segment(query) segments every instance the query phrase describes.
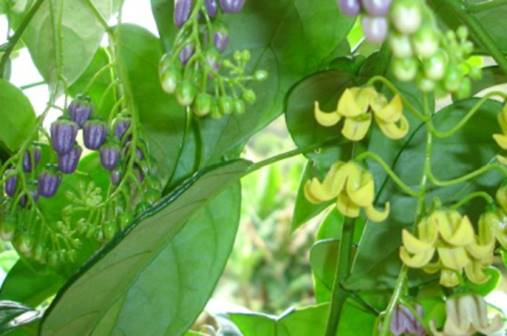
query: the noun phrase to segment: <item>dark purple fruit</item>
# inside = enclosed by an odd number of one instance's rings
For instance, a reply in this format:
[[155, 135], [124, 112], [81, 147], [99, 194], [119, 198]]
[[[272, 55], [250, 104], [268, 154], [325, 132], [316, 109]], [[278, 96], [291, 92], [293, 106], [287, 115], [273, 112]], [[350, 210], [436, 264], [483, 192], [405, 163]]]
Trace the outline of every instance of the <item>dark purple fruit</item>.
[[82, 152], [82, 150], [80, 146], [76, 144], [71, 151], [65, 154], [58, 156], [58, 167], [59, 171], [65, 174], [70, 174], [75, 172], [77, 168]]
[[180, 62], [184, 65], [186, 65], [194, 53], [194, 46], [191, 44], [187, 44], [181, 51], [179, 55]]
[[23, 171], [28, 173], [32, 171], [39, 163], [40, 162], [42, 153], [40, 148], [38, 147], [34, 147], [30, 150], [28, 150], [24, 153], [23, 158]]
[[96, 150], [100, 148], [104, 143], [107, 137], [108, 128], [106, 122], [96, 121], [89, 121], [84, 124], [83, 130], [83, 140], [85, 147], [91, 150]]
[[360, 13], [361, 9], [361, 7], [360, 0], [337, 0], [339, 9], [340, 9], [343, 14], [347, 16], [356, 16]]
[[[19, 204], [22, 207], [26, 207], [28, 204], [28, 195], [24, 194], [24, 195], [20, 197]], [[34, 202], [38, 202], [40, 196], [37, 190], [31, 190], [30, 193], [30, 195]]]
[[68, 152], [72, 149], [75, 142], [78, 130], [78, 124], [72, 121], [59, 119], [52, 124], [50, 129], [52, 146], [55, 151], [59, 154], [64, 154]]
[[61, 182], [61, 177], [55, 173], [46, 170], [39, 175], [38, 180], [38, 192], [40, 196], [48, 198], [53, 197], [56, 193]]
[[121, 149], [119, 146], [110, 144], [109, 145], [105, 144], [107, 145], [102, 146], [100, 150], [100, 156], [101, 162], [104, 168], [110, 171], [113, 171], [118, 165], [120, 161], [121, 155]]
[[18, 184], [18, 178], [16, 174], [12, 171], [7, 173], [8, 177], [7, 178], [4, 186], [5, 192], [9, 197], [13, 197], [16, 193], [17, 188]]
[[220, 3], [222, 8], [224, 12], [229, 13], [237, 13], [241, 11], [245, 3], [245, 0], [220, 0]]
[[174, 22], [175, 26], [179, 28], [185, 24], [188, 20], [190, 16], [192, 8], [192, 0], [175, 0], [174, 15]]
[[216, 48], [222, 52], [224, 52], [227, 47], [229, 43], [229, 35], [226, 30], [222, 30], [214, 33], [213, 37], [213, 41]]
[[78, 98], [71, 103], [68, 108], [70, 119], [78, 124], [81, 129], [85, 123], [91, 117], [93, 110], [91, 103], [89, 98]]
[[130, 127], [131, 122], [130, 119], [126, 118], [120, 118], [115, 121], [113, 128], [115, 137], [120, 141], [122, 141], [126, 133]]
[[215, 0], [205, 0], [205, 4], [207, 12], [210, 18], [211, 17], [215, 17], [217, 13], [218, 8], [217, 1]]

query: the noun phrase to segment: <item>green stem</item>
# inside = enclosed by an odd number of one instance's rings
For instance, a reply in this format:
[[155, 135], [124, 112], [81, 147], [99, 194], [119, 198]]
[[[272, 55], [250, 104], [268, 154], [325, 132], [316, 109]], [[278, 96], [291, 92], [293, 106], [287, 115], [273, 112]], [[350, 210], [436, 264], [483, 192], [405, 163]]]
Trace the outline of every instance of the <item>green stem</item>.
[[347, 219], [344, 224], [340, 241], [338, 261], [336, 268], [329, 311], [325, 336], [336, 336], [337, 334], [342, 310], [346, 300], [348, 293], [342, 288], [342, 284], [350, 272], [352, 257], [352, 248], [355, 224], [353, 219]]
[[479, 20], [475, 16], [468, 12], [464, 3], [460, 0], [438, 0], [443, 2], [450, 10], [450, 15], [454, 15], [468, 27], [477, 42], [490, 53], [504, 73], [507, 74], [507, 60], [500, 49], [498, 47], [497, 43], [482, 26]]
[[491, 171], [496, 170], [503, 174], [507, 178], [507, 168], [499, 164], [493, 163], [494, 164], [489, 164], [478, 169], [470, 173], [460, 177], [454, 179], [446, 180], [440, 180], [434, 176], [433, 172], [431, 170], [428, 176], [433, 184], [439, 187], [447, 187], [455, 185], [466, 182], [470, 180], [485, 174]]
[[20, 86], [21, 91], [22, 90], [27, 90], [36, 87], [41, 86], [46, 84], [46, 82], [44, 81], [38, 81], [40, 82], [36, 82]]
[[477, 198], [481, 198], [485, 200], [488, 204], [494, 204], [495, 202], [494, 198], [486, 192], [482, 191], [477, 191], [479, 192], [474, 192], [468, 195], [457, 203], [450, 207], [450, 208], [454, 210], [458, 209], [464, 205]]
[[0, 61], [0, 78], [2, 78], [5, 71], [5, 67], [17, 43], [21, 38], [26, 29], [33, 18], [42, 4], [46, 0], [37, 0], [37, 2], [32, 6], [30, 10], [26, 15], [18, 28], [13, 36], [9, 40], [8, 45]]
[[468, 12], [472, 13], [476, 13], [489, 10], [494, 9], [498, 7], [507, 5], [507, 0], [493, 0], [487, 1], [487, 0], [482, 2], [476, 3], [467, 3], [466, 6]]

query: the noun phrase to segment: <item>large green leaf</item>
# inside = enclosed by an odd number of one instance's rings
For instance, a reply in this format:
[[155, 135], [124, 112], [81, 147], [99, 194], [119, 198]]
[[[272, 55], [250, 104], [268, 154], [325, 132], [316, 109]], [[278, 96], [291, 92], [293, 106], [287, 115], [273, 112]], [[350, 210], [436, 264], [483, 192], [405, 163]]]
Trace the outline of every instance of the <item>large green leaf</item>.
[[[346, 283], [349, 288], [362, 290], [392, 288], [398, 275], [401, 263], [397, 254], [401, 243], [401, 229], [414, 226], [416, 204], [415, 200], [401, 193], [393, 183], [389, 182], [381, 193], [379, 203], [390, 201], [392, 209], [389, 219], [383, 224], [368, 223], [361, 239], [352, 274]], [[477, 169], [490, 162], [500, 150], [493, 140], [491, 135], [500, 131], [495, 117], [502, 107], [498, 102], [488, 101], [463, 129], [449, 139], [434, 139], [432, 161], [433, 171], [439, 179], [449, 179], [458, 177]], [[424, 127], [415, 129], [415, 134], [409, 143], [390, 141], [377, 132], [372, 136], [369, 149], [382, 155], [388, 164], [394, 167], [395, 172], [410, 186], [416, 188], [420, 182], [423, 166], [426, 131]], [[492, 191], [501, 181], [499, 174], [492, 172], [468, 183], [441, 189], [430, 188], [426, 202], [429, 206], [435, 197], [439, 197], [444, 205], [450, 205], [460, 200], [469, 193], [478, 190]], [[438, 112], [434, 118], [434, 122], [438, 130], [447, 130], [456, 125], [477, 101], [477, 99], [471, 99], [453, 104]], [[463, 210], [475, 220], [485, 206], [479, 202], [472, 203]], [[373, 162], [370, 167], [379, 183], [386, 174]], [[411, 278], [414, 285], [428, 280], [428, 276], [422, 277], [423, 272], [414, 272]]]
[[63, 283], [64, 279], [57, 275], [46, 270], [36, 270], [31, 267], [25, 262], [20, 259], [15, 265], [8, 274], [2, 285], [0, 292], [0, 300], [7, 300], [16, 301], [29, 306], [36, 307], [51, 295], [54, 295]]
[[11, 151], [15, 151], [32, 131], [35, 124], [36, 117], [32, 105], [26, 96], [17, 88], [5, 80], [0, 79], [0, 142]]
[[[254, 314], [236, 313], [228, 314], [229, 318], [233, 321], [240, 330], [243, 336], [295, 336], [324, 335], [326, 327], [328, 312], [328, 304], [313, 306], [300, 309], [290, 309], [279, 317], [262, 314]], [[367, 314], [347, 302], [344, 308], [339, 329], [336, 336], [348, 336], [357, 335], [358, 329], [367, 334], [371, 334], [375, 317]]]
[[229, 186], [237, 182], [249, 165], [246, 161], [235, 161], [195, 175], [131, 225], [127, 232], [113, 240], [86, 265], [65, 287], [59, 294], [46, 315], [42, 325], [42, 335], [179, 335], [188, 329], [208, 299], [224, 266], [233, 243], [239, 218], [239, 188], [235, 185], [223, 192]]
[[186, 120], [185, 113], [177, 104], [174, 98], [163, 92], [159, 81], [158, 66], [162, 53], [158, 39], [142, 27], [131, 25], [122, 25], [119, 29], [118, 40], [119, 56], [126, 72], [126, 84], [133, 97], [135, 107], [140, 116], [146, 139], [150, 148], [151, 154], [156, 160], [158, 170], [156, 175], [164, 181], [171, 176], [178, 162], [180, 152], [183, 145], [183, 138], [185, 130]]
[[[313, 0], [284, 0], [280, 1], [259, 0], [247, 2], [242, 13], [235, 15], [227, 15], [223, 17], [231, 32], [231, 44], [229, 50], [248, 49], [252, 52], [251, 69], [267, 69], [270, 74], [268, 81], [253, 85], [258, 97], [256, 105], [248, 108], [248, 112], [240, 116], [236, 115], [227, 116], [219, 120], [201, 119], [200, 126], [203, 143], [203, 164], [216, 161], [225, 156], [237, 156], [238, 148], [245, 144], [252, 135], [265, 126], [283, 111], [284, 98], [288, 90], [300, 79], [320, 69], [325, 68], [334, 57], [349, 52], [343, 49], [343, 42], [354, 21], [340, 14], [333, 1], [320, 2], [317, 6]], [[170, 50], [176, 30], [172, 23], [173, 0], [152, 0], [152, 6], [165, 49]], [[178, 175], [183, 176], [189, 172], [184, 169], [193, 166], [185, 161], [186, 167], [180, 167]], [[193, 136], [186, 141], [195, 141]]]
[[[27, 46], [34, 62], [43, 77], [51, 83], [55, 82], [58, 75], [62, 75], [68, 83], [72, 84], [85, 70], [93, 58], [99, 46], [105, 30], [85, 0], [66, 1], [62, 0], [44, 1], [30, 23], [23, 35], [23, 40]], [[91, 0], [95, 6], [106, 19], [112, 14], [112, 4], [110, 0]], [[20, 23], [22, 18], [18, 17], [15, 21], [17, 27]], [[31, 5], [36, 1], [32, 0]]]

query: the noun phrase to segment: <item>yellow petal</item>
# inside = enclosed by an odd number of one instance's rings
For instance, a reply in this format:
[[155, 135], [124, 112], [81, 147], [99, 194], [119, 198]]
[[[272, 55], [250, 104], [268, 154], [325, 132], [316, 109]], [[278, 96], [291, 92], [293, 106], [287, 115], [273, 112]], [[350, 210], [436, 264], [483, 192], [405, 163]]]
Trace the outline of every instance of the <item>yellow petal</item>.
[[507, 104], [503, 107], [502, 114], [501, 112], [498, 116], [498, 120], [499, 124], [501, 127], [504, 134], [507, 134]]
[[374, 181], [373, 177], [371, 173], [363, 169], [358, 166], [353, 174], [348, 178], [347, 183], [347, 193], [350, 199], [360, 207], [367, 207], [373, 204], [374, 198]]
[[366, 135], [371, 125], [372, 121], [371, 114], [366, 113], [357, 117], [351, 118], [346, 118], [343, 127], [342, 131], [342, 135], [346, 138], [352, 141], [359, 141], [363, 139]]
[[497, 155], [496, 158], [497, 161], [503, 165], [507, 165], [507, 157], [499, 155]]
[[341, 116], [335, 111], [327, 113], [328, 112], [323, 112], [320, 108], [319, 102], [315, 102], [314, 113], [316, 119], [319, 124], [326, 127], [330, 127], [335, 125], [341, 120]]
[[499, 188], [496, 194], [496, 199], [497, 201], [504, 211], [507, 211], [507, 186], [502, 186], [504, 187]]
[[429, 263], [423, 267], [423, 271], [427, 273], [433, 274], [438, 272], [443, 268], [441, 262], [439, 261], [431, 263]]
[[465, 268], [465, 273], [468, 279], [472, 282], [476, 284], [482, 284], [488, 281], [490, 277], [486, 274], [483, 271], [483, 267], [477, 262], [470, 262]]
[[306, 183], [304, 188], [305, 196], [309, 202], [316, 204], [334, 199], [337, 195], [333, 191], [326, 188], [324, 184], [321, 183], [315, 178]]
[[472, 225], [466, 215], [460, 219], [456, 218], [446, 221], [442, 221], [439, 227], [439, 231], [443, 239], [448, 243], [454, 246], [465, 246], [472, 243], [474, 240], [474, 233]]
[[407, 230], [404, 229], [402, 232], [402, 239], [403, 245], [407, 250], [409, 252], [413, 254], [424, 253], [428, 251], [429, 250], [433, 250], [434, 252], [434, 247], [433, 245], [418, 239]]
[[454, 287], [459, 285], [460, 284], [459, 277], [458, 273], [454, 271], [450, 270], [443, 269], [441, 272], [440, 279], [439, 283], [443, 286], [448, 287]]
[[371, 205], [365, 208], [366, 214], [369, 220], [377, 223], [385, 221], [389, 215], [390, 211], [390, 204], [388, 201], [385, 205], [384, 209], [381, 211], [377, 210], [373, 205]]
[[411, 255], [410, 254], [405, 247], [401, 247], [399, 252], [399, 256], [403, 263], [409, 267], [414, 268], [421, 268], [430, 262], [433, 257], [434, 253], [434, 249], [429, 250], [425, 252]]
[[336, 197], [343, 190], [346, 181], [348, 177], [347, 168], [348, 163], [344, 163], [339, 161], [333, 164], [331, 168], [324, 179], [323, 183], [328, 190], [332, 190]]
[[372, 108], [378, 121], [390, 124], [399, 121], [402, 116], [403, 109], [403, 105], [401, 97], [397, 95], [387, 104], [379, 109], [379, 105], [372, 104]]
[[356, 117], [361, 115], [367, 112], [368, 108], [368, 102], [360, 101], [357, 98], [361, 88], [352, 88], [350, 89], [346, 89], [343, 93], [339, 100], [338, 104], [337, 111], [341, 116], [348, 117]]
[[470, 259], [467, 254], [463, 247], [449, 247], [451, 248], [443, 247], [437, 248], [440, 259], [444, 267], [453, 270], [461, 272], [464, 267], [470, 263]]
[[338, 197], [336, 202], [337, 208], [340, 212], [343, 215], [347, 217], [354, 218], [355, 218], [359, 217], [360, 213], [360, 208], [355, 204], [351, 201], [345, 193], [341, 193]]
[[382, 132], [385, 136], [391, 139], [396, 140], [400, 139], [406, 136], [410, 128], [408, 121], [406, 117], [402, 115], [398, 123], [387, 123], [382, 121], [377, 118], [376, 120], [378, 125]]
[[496, 142], [502, 149], [506, 150], [507, 148], [507, 136], [503, 134], [494, 134], [493, 137]]
[[432, 245], [434, 245], [436, 242], [438, 238], [438, 229], [437, 225], [434, 221], [430, 221], [428, 218], [424, 218], [419, 222], [418, 227], [419, 239], [420, 239]]

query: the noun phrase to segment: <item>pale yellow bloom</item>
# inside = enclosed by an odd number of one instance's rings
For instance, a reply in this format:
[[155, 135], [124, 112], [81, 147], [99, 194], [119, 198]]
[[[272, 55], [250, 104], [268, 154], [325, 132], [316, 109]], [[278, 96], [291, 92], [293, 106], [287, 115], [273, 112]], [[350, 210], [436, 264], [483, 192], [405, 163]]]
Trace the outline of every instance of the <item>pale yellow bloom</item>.
[[405, 136], [409, 130], [409, 122], [403, 114], [403, 105], [401, 97], [397, 94], [390, 102], [372, 87], [353, 87], [355, 88], [346, 89], [339, 100], [336, 110], [331, 112], [326, 112], [322, 111], [318, 102], [315, 103], [314, 114], [317, 121], [321, 126], [330, 127], [337, 125], [343, 119], [342, 135], [346, 138], [352, 141], [359, 141], [365, 138], [374, 119], [383, 134], [392, 139], [399, 139]]
[[[506, 104], [503, 109], [501, 113], [498, 116], [498, 122], [502, 130], [502, 134], [494, 134], [493, 137], [494, 139], [497, 143], [503, 150], [507, 150], [507, 104]], [[497, 155], [497, 160], [501, 163], [505, 165], [507, 165], [507, 157], [501, 155]]]
[[390, 211], [389, 203], [382, 211], [377, 210], [374, 206], [375, 187], [373, 175], [356, 163], [351, 161], [346, 163], [342, 162], [338, 162], [333, 165], [321, 183], [316, 177], [307, 182], [304, 189], [306, 198], [313, 203], [320, 203], [335, 200], [337, 209], [346, 217], [355, 218], [359, 217], [362, 209], [364, 210], [367, 217], [374, 222], [381, 222], [386, 219]]
[[502, 329], [504, 322], [499, 314], [490, 319], [488, 315], [487, 305], [483, 298], [477, 295], [465, 295], [451, 298], [446, 301], [446, 322], [442, 331], [437, 330], [434, 321], [431, 321], [430, 326], [433, 335], [440, 336], [471, 336], [477, 333], [488, 335], [495, 333]]

